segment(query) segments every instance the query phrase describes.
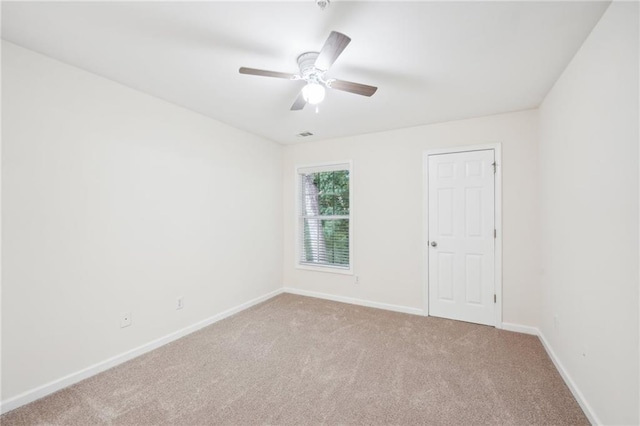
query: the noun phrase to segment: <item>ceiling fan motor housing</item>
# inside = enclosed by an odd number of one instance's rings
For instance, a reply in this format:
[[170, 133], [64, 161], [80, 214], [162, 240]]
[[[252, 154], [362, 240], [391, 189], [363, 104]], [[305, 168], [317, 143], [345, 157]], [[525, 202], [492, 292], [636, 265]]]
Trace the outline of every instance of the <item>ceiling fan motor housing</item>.
[[307, 52], [300, 55], [297, 60], [300, 71], [300, 74], [303, 80], [311, 82], [324, 82], [322, 78], [325, 71], [319, 69], [315, 67], [315, 63], [317, 58], [319, 54], [318, 52]]

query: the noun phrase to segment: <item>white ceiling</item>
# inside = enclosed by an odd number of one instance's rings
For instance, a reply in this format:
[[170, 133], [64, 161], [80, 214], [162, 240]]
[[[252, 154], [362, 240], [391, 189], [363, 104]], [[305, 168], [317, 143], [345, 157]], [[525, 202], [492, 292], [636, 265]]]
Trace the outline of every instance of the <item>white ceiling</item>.
[[[537, 107], [603, 13], [609, 2], [349, 2], [336, 0], [323, 12], [310, 0], [291, 2], [2, 2], [2, 38], [6, 40], [278, 142], [285, 144], [359, 134]], [[297, 72], [296, 57], [302, 52], [319, 50], [332, 29], [344, 33], [353, 39], [326, 76], [380, 87], [372, 98], [331, 90], [317, 113], [309, 105], [302, 111], [289, 111], [303, 82], [238, 74], [240, 66], [287, 72]], [[295, 134], [309, 130], [314, 136], [302, 139]]]

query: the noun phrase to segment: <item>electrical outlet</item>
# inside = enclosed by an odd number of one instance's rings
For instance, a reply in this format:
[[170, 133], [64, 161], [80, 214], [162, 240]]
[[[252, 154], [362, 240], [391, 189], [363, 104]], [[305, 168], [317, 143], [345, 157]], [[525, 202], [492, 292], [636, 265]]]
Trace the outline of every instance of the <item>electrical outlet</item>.
[[178, 297], [177, 299], [176, 310], [178, 310], [183, 309], [184, 305], [184, 297]]
[[555, 330], [558, 331], [559, 329], [559, 320], [558, 315], [554, 315], [553, 320], [553, 325]]
[[355, 284], [359, 284], [360, 283], [360, 279], [359, 276], [356, 275], [355, 278]]
[[124, 312], [120, 314], [120, 327], [123, 328], [130, 326], [132, 322], [131, 312]]

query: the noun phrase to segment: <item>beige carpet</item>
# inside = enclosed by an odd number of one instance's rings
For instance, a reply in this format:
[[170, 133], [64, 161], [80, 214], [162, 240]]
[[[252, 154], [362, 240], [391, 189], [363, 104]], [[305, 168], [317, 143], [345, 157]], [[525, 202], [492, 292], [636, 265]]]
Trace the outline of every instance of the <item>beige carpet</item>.
[[131, 425], [160, 424], [202, 425], [209, 424], [243, 425], [254, 424], [389, 424], [406, 425], [429, 424], [468, 425], [491, 424], [529, 425], [534, 424], [589, 424], [536, 337], [497, 330], [493, 328], [431, 317], [422, 317], [285, 294], [236, 315], [115, 368], [4, 415], [0, 419], [1, 425], [44, 424], [127, 424]]

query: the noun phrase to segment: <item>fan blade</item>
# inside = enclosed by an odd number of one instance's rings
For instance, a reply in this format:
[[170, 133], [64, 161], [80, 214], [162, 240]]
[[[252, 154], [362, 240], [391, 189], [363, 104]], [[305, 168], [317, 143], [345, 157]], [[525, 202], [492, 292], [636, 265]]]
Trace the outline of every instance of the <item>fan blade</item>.
[[344, 91], [356, 94], [370, 97], [377, 91], [377, 87], [361, 84], [340, 80], [334, 80], [330, 83], [329, 87], [333, 89]]
[[292, 111], [298, 110], [302, 110], [306, 104], [306, 102], [302, 94], [302, 92], [300, 92], [300, 93], [294, 102], [291, 108]]
[[332, 31], [325, 43], [316, 60], [315, 67], [324, 71], [328, 70], [351, 41], [349, 37], [341, 33], [334, 31]]
[[278, 72], [258, 69], [243, 67], [239, 68], [239, 73], [244, 74], [262, 76], [280, 78], [292, 80], [294, 78], [294, 74]]

